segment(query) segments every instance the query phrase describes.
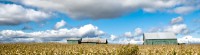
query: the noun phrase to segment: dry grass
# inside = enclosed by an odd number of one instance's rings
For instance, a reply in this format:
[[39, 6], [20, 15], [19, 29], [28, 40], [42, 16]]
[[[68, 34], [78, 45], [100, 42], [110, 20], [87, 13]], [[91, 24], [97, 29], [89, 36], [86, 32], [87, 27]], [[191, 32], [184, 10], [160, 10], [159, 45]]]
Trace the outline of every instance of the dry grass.
[[140, 55], [200, 55], [200, 45], [142, 45], [144, 46], [139, 46], [139, 48], [140, 50], [139, 49]]
[[15, 54], [22, 55], [72, 55], [70, 54], [77, 55], [83, 55], [81, 54], [88, 55], [120, 55], [125, 53], [126, 55], [130, 55], [132, 54], [137, 55], [138, 49], [138, 47], [133, 45], [108, 45], [104, 44], [100, 45], [91, 45], [93, 44], [87, 45], [78, 44], [72, 45], [65, 44], [49, 43], [34, 43], [28, 44], [18, 43], [16, 44], [0, 44], [0, 55], [17, 55]]
[[109, 44], [109, 45], [104, 44], [100, 45], [91, 45], [93, 44], [87, 45], [78, 44], [72, 45], [67, 44], [49, 43], [31, 43], [27, 44], [23, 43], [17, 43], [13, 44], [0, 44], [0, 55], [73, 55], [71, 54], [76, 55], [200, 55], [200, 45], [142, 45], [138, 46], [134, 45], [113, 45]]

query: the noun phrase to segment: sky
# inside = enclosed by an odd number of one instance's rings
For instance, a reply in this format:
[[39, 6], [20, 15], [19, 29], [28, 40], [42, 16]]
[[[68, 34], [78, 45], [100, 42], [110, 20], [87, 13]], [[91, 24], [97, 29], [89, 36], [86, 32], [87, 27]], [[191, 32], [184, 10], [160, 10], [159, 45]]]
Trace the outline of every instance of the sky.
[[66, 43], [66, 38], [99, 38], [108, 39], [109, 43], [115, 43], [124, 44], [128, 43], [137, 44], [143, 44], [143, 33], [153, 33], [166, 32], [175, 33], [177, 37], [179, 43], [200, 43], [200, 4], [200, 0], [0, 0], [0, 42], [4, 43], [23, 42], [55, 42]]

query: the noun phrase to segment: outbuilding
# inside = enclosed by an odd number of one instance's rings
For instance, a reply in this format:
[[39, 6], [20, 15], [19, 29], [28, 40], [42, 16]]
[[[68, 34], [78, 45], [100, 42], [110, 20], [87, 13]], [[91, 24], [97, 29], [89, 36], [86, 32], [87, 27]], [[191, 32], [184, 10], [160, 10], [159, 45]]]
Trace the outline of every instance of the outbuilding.
[[81, 40], [81, 44], [107, 44], [108, 43], [107, 39], [94, 38], [84, 38]]
[[81, 38], [68, 38], [67, 41], [68, 44], [80, 44], [81, 42]]
[[144, 43], [142, 44], [147, 45], [160, 45], [173, 44], [179, 44], [177, 42], [177, 38], [175, 34], [176, 33], [169, 33], [163, 32], [165, 33], [144, 33], [143, 36]]

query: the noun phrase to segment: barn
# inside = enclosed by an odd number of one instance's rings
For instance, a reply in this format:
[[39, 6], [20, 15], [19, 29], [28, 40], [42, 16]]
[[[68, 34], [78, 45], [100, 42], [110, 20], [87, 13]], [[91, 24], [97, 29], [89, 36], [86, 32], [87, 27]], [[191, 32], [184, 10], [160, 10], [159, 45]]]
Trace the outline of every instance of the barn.
[[173, 33], [144, 33], [143, 36], [144, 43], [142, 44], [147, 45], [160, 45], [173, 44], [178, 44], [177, 41], [176, 35]]
[[81, 42], [81, 38], [68, 38], [67, 41], [68, 44], [80, 44]]
[[108, 43], [107, 39], [94, 38], [84, 38], [81, 40], [81, 44], [107, 44]]

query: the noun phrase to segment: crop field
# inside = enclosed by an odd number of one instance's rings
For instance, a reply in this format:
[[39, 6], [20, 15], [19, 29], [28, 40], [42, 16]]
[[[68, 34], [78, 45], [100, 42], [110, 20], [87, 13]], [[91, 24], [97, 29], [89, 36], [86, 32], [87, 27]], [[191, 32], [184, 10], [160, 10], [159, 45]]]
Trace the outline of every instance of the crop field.
[[72, 45], [68, 44], [50, 43], [11, 43], [13, 44], [9, 43], [11, 44], [0, 44], [0, 55], [200, 55], [200, 45], [132, 45], [130, 44], [126, 45], [108, 44], [109, 45], [103, 44], [96, 44], [98, 45], [92, 44], [76, 44]]

